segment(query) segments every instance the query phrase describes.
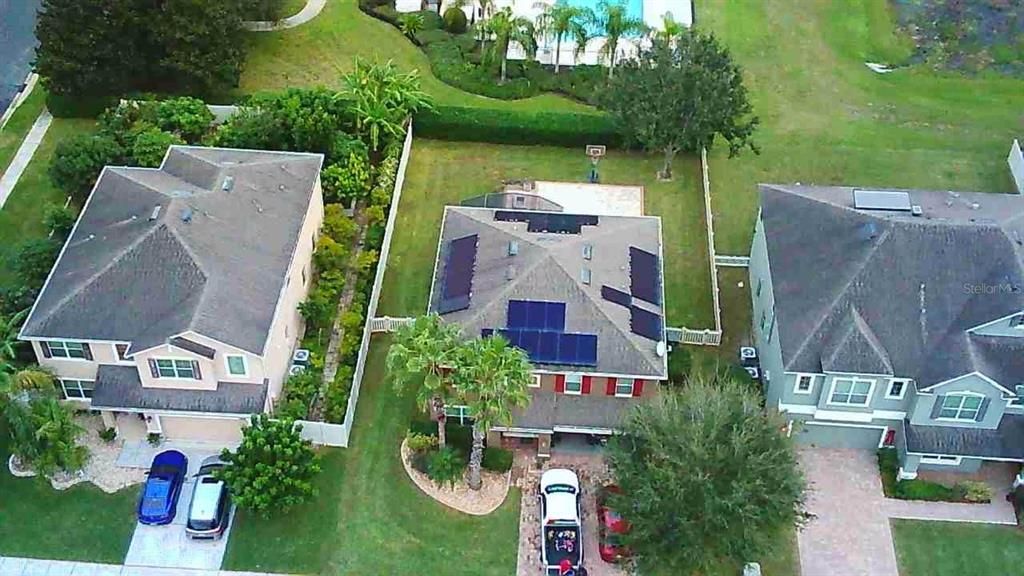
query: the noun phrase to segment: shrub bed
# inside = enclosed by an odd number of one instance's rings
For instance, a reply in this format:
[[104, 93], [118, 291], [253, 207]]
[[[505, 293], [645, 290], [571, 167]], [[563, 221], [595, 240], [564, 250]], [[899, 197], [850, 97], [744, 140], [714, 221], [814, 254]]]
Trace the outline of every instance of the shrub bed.
[[625, 143], [611, 118], [602, 115], [567, 112], [533, 112], [447, 106], [436, 106], [431, 110], [416, 114], [416, 131], [418, 136], [443, 140], [489, 142], [502, 144], [570, 146], [583, 146], [587, 144], [602, 144], [621, 148]]
[[987, 503], [991, 501], [991, 489], [982, 482], [966, 480], [951, 486], [919, 479], [907, 480], [898, 480], [899, 463], [896, 448], [883, 448], [878, 450], [878, 464], [885, 496], [890, 498], [925, 501], [968, 503]]
[[[472, 427], [448, 423], [446, 427], [446, 444], [456, 450], [467, 462], [472, 448]], [[506, 472], [511, 468], [513, 461], [513, 452], [496, 446], [485, 446], [482, 464], [483, 469], [496, 472]], [[437, 423], [424, 419], [416, 419], [409, 423], [408, 438], [416, 438], [416, 442], [425, 442], [422, 438], [432, 438], [435, 445], [437, 437]], [[425, 460], [421, 460], [421, 464], [425, 465]], [[425, 468], [419, 471], [427, 473]]]

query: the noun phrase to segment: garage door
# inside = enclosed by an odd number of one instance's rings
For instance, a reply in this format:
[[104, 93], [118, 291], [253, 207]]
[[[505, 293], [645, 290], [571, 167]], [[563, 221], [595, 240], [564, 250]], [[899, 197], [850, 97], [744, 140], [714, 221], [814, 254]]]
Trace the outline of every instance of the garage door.
[[875, 428], [829, 425], [823, 425], [812, 422], [795, 422], [793, 436], [798, 444], [829, 448], [866, 449], [877, 449], [881, 440], [884, 430], [880, 427]]
[[215, 442], [237, 442], [241, 440], [241, 433], [242, 419], [221, 419], [161, 416], [160, 421], [163, 431], [164, 437], [170, 440], [181, 440]]

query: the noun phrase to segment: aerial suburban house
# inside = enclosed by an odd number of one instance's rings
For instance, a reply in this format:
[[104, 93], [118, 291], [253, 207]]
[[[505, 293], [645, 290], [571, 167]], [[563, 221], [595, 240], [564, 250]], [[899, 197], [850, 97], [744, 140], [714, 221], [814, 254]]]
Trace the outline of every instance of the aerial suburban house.
[[[456, 323], [467, 338], [500, 334], [527, 353], [535, 369], [529, 407], [515, 411], [513, 424], [493, 430], [492, 440], [499, 434], [536, 441], [539, 455], [548, 455], [552, 440], [564, 434], [612, 434], [626, 410], [642, 399], [654, 395], [667, 376], [663, 316], [664, 304], [660, 218], [645, 216], [581, 215], [552, 210], [500, 209], [448, 205], [444, 214], [428, 310], [439, 314], [444, 321]], [[551, 208], [551, 202], [531, 203]]]
[[902, 478], [914, 478], [920, 469], [974, 472], [986, 461], [1024, 462], [1024, 216], [1024, 199], [1017, 195], [931, 191], [871, 190], [837, 187], [761, 185], [761, 207], [751, 251], [750, 276], [753, 305], [753, 329], [766, 385], [767, 405], [791, 418], [793, 434], [802, 442], [821, 446], [871, 448], [889, 444], [899, 448]]
[[306, 295], [310, 274], [310, 261], [323, 213], [319, 176], [322, 155], [173, 146], [159, 168], [105, 167], [22, 329], [20, 339], [30, 341], [40, 364], [55, 371], [65, 398], [101, 411], [106, 425], [116, 427], [122, 435], [157, 433], [167, 438], [212, 441], [237, 440], [248, 416], [270, 410], [281, 389], [303, 323], [295, 307]]

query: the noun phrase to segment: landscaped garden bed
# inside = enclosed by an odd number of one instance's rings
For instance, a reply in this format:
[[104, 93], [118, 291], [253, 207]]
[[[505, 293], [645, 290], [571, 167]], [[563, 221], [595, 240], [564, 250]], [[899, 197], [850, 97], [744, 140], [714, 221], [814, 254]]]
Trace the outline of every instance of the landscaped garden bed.
[[919, 479], [907, 480], [898, 480], [899, 463], [896, 448], [883, 448], [878, 451], [879, 471], [882, 479], [883, 489], [886, 497], [907, 500], [967, 503], [990, 503], [992, 496], [991, 488], [985, 482], [965, 480], [951, 486]]
[[[454, 455], [457, 460], [451, 468], [452, 473], [447, 480], [438, 480], [436, 476], [438, 472], [431, 457], [436, 455], [436, 437], [411, 434], [402, 442], [400, 453], [406, 472], [419, 489], [432, 498], [451, 508], [467, 514], [476, 515], [484, 515], [492, 513], [505, 501], [510, 485], [510, 473], [507, 468], [504, 472], [485, 469], [482, 473], [482, 487], [478, 490], [470, 489], [464, 478], [465, 462], [460, 454]], [[492, 466], [496, 456], [491, 457]], [[423, 439], [432, 439], [432, 441], [423, 442]], [[511, 465], [511, 454], [507, 462]], [[488, 461], [485, 453], [485, 466]]]

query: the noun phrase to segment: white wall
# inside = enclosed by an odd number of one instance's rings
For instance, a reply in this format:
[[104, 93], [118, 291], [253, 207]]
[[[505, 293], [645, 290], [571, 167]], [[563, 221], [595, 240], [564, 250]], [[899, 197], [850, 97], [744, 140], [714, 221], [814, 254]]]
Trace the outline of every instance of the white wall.
[[1021, 148], [1019, 141], [1015, 139], [1012, 145], [1008, 158], [1008, 162], [1018, 193], [1024, 194], [1024, 153]]

